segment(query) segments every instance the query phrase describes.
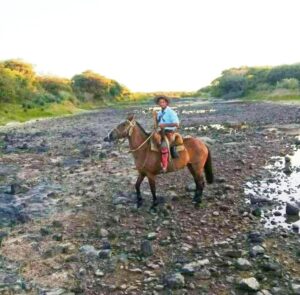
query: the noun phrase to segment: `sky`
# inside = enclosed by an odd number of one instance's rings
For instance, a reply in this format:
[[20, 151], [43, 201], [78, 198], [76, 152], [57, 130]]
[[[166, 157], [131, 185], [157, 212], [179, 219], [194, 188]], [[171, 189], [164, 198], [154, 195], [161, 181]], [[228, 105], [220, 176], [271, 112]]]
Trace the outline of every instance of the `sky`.
[[117, 81], [126, 86], [132, 91], [140, 92], [163, 91], [195, 91], [210, 84], [214, 79], [220, 76], [223, 70], [234, 67], [249, 66], [273, 66], [300, 62], [299, 14], [300, 8], [300, 0], [0, 0], [0, 60], [19, 58], [34, 65], [36, 72], [41, 75], [54, 75], [69, 78], [86, 70], [90, 70]]

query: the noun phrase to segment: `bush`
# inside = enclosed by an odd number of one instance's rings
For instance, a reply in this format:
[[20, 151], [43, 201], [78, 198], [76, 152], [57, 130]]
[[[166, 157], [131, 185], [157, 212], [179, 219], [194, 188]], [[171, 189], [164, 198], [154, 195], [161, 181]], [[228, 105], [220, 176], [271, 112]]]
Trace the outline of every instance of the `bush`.
[[44, 76], [42, 77], [38, 77], [37, 82], [38, 80], [39, 85], [46, 91], [52, 94], [57, 95], [62, 91], [70, 93], [73, 93], [71, 85], [71, 80], [62, 78], [50, 76]]
[[246, 90], [246, 79], [244, 76], [234, 75], [227, 75], [223, 77], [222, 77], [217, 81], [215, 81], [214, 86], [212, 89], [212, 95], [217, 97], [221, 97], [229, 99], [239, 97], [244, 95]]
[[293, 78], [286, 78], [284, 79], [280, 80], [282, 81], [277, 82], [276, 87], [277, 88], [283, 88], [287, 89], [294, 90], [299, 88], [299, 81], [297, 79]]

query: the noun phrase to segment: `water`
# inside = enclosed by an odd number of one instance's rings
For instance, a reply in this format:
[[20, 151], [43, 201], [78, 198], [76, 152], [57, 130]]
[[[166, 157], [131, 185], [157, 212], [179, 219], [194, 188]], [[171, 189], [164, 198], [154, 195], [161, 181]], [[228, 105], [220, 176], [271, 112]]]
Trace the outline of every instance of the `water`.
[[300, 149], [295, 149], [295, 153], [290, 156], [289, 155], [287, 160], [283, 157], [275, 157], [271, 159], [271, 163], [264, 168], [270, 172], [270, 177], [259, 181], [248, 182], [246, 183], [245, 194], [252, 200], [258, 197], [264, 200], [253, 205], [254, 207], [261, 206], [262, 212], [261, 218], [266, 227], [271, 228], [277, 227], [279, 226], [285, 228], [292, 229], [297, 232], [299, 232], [300, 224], [299, 216], [286, 216], [286, 203], [297, 203], [300, 208]]
[[196, 110], [182, 110], [181, 113], [184, 114], [202, 114], [216, 112], [216, 110], [214, 109], [200, 109]]

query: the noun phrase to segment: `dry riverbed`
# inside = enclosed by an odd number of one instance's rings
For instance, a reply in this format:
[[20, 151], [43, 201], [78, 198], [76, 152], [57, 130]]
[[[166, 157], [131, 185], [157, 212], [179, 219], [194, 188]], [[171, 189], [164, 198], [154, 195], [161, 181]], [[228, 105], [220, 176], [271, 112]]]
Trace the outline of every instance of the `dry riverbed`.
[[157, 192], [162, 201], [155, 212], [150, 210], [151, 194], [147, 183], [142, 183], [142, 193], [145, 200], [143, 207], [137, 210], [135, 204], [134, 186], [137, 174], [126, 142], [120, 148], [103, 142], [104, 136], [131, 112], [135, 112], [138, 120], [148, 131], [152, 127], [151, 104], [124, 110], [106, 110], [64, 118], [39, 121], [17, 126], [0, 127], [0, 294], [46, 294], [50, 295], [93, 294], [255, 294], [259, 295], [276, 294], [300, 294], [300, 238], [299, 231], [300, 185], [296, 181], [300, 172], [299, 163], [293, 156], [298, 157], [300, 126], [300, 106], [267, 103], [221, 102], [210, 103], [193, 100], [181, 100], [174, 103], [182, 122], [181, 133], [201, 137], [209, 144], [212, 152], [215, 177], [215, 184], [205, 186], [202, 208], [195, 209], [192, 203], [194, 186], [191, 175], [185, 170], [158, 177]]

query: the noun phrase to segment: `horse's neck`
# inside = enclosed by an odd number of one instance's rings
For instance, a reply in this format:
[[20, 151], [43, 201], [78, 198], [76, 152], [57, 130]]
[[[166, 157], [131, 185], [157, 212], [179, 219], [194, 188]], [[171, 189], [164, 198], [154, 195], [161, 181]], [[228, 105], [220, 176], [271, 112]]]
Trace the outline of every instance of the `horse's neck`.
[[129, 143], [130, 149], [136, 149], [144, 143], [147, 138], [147, 137], [138, 125], [135, 125], [133, 129], [133, 131], [130, 137], [129, 138]]

